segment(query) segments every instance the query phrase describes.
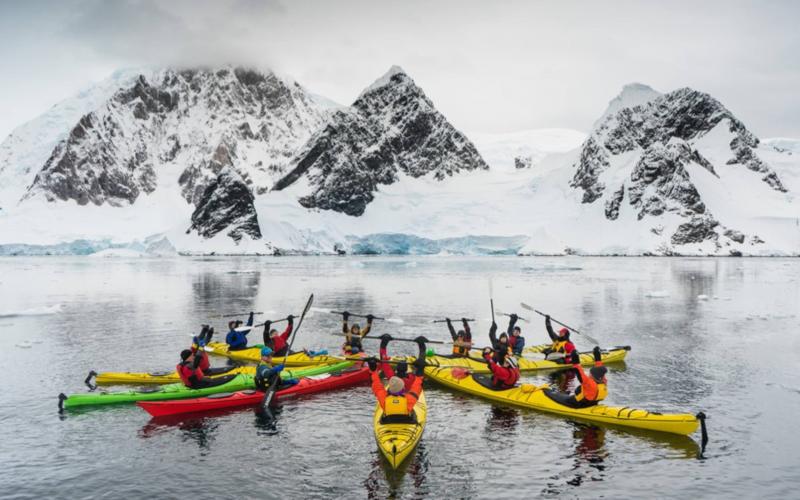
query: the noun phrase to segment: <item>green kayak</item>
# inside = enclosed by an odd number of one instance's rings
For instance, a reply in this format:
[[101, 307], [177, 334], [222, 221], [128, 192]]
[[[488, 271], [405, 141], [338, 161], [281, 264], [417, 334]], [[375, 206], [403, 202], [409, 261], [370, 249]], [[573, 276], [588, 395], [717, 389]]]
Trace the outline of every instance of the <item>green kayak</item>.
[[[63, 393], [59, 395], [59, 410], [82, 407], [115, 404], [132, 403], [138, 401], [154, 401], [193, 398], [206, 396], [219, 393], [232, 392], [255, 388], [254, 375], [239, 374], [228, 382], [217, 386], [199, 389], [190, 389], [181, 383], [171, 384], [140, 391], [98, 392], [72, 395], [68, 396]], [[318, 375], [324, 373], [342, 370], [351, 366], [352, 362], [348, 361], [332, 365], [326, 365], [327, 371], [322, 372], [318, 366], [302, 376]], [[298, 376], [305, 370], [293, 370], [293, 375]]]

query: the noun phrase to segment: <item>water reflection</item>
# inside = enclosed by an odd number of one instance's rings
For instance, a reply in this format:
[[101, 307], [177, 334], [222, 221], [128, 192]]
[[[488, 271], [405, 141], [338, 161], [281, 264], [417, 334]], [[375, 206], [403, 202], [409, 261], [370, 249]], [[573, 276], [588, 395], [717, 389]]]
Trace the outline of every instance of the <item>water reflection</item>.
[[374, 451], [369, 474], [363, 484], [369, 499], [395, 498], [401, 495], [405, 497], [418, 498], [426, 498], [428, 491], [426, 481], [429, 463], [424, 441], [421, 441], [411, 456], [402, 463], [397, 469], [393, 468], [385, 457], [378, 451]]
[[209, 451], [214, 440], [214, 436], [220, 425], [220, 421], [213, 416], [208, 415], [203, 417], [177, 418], [179, 417], [152, 419], [138, 432], [140, 437], [146, 439], [152, 438], [170, 429], [179, 429], [183, 442], [194, 442], [202, 452]]

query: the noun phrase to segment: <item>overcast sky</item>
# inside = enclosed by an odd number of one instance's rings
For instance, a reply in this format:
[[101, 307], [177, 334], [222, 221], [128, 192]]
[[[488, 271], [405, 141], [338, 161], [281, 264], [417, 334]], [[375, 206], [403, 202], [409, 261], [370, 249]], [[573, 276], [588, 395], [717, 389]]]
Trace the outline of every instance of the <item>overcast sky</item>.
[[625, 83], [640, 81], [664, 92], [688, 85], [716, 96], [760, 137], [783, 136], [800, 137], [800, 1], [667, 1], [519, 1], [306, 1], [62, 0], [56, 1], [0, 0], [0, 136], [121, 67], [234, 63], [273, 69], [291, 76], [311, 90], [346, 105], [393, 64], [402, 66], [455, 125], [469, 132], [502, 132], [529, 128], [564, 127], [587, 130]]

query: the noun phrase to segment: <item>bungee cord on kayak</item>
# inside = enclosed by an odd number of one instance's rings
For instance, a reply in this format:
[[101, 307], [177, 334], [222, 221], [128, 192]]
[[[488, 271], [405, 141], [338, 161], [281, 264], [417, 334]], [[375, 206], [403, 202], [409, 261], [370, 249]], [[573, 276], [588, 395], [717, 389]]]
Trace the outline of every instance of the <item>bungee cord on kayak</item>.
[[[603, 404], [613, 393], [613, 374], [606, 365], [623, 362], [631, 348], [625, 345], [602, 349], [596, 344], [590, 352], [580, 352], [571, 339], [571, 331], [587, 339], [591, 337], [522, 302], [521, 306], [544, 317], [544, 344], [528, 346], [518, 321], [529, 321], [514, 313], [497, 313], [491, 297], [492, 319], [485, 347], [478, 347], [471, 324], [476, 320], [462, 316], [458, 330], [449, 317], [431, 320], [427, 325], [445, 323], [450, 340], [433, 340], [421, 335], [411, 339], [386, 333], [369, 335], [383, 317], [312, 307], [314, 298], [311, 294], [295, 328], [293, 316], [254, 324], [255, 311], [248, 313], [246, 323], [239, 319], [242, 315], [216, 315], [221, 319], [230, 319], [224, 343], [213, 342], [214, 327], [204, 323], [188, 348], [181, 351], [175, 371], [150, 373], [90, 372], [85, 382], [93, 392], [97, 385], [153, 385], [153, 389], [68, 395], [59, 394], [59, 410], [134, 402], [155, 418], [232, 408], [259, 407], [272, 418], [271, 407], [284, 398], [369, 384], [376, 398], [373, 426], [378, 449], [393, 469], [402, 464], [421, 440], [427, 418], [427, 401], [422, 387], [425, 381], [495, 402], [541, 411], [583, 421], [687, 436], [701, 427], [702, 455], [708, 440], [704, 413], [667, 414]], [[324, 312], [342, 316], [341, 331], [332, 335], [345, 337], [337, 355], [329, 355], [327, 350], [291, 350], [304, 319], [310, 311]], [[391, 356], [387, 350], [392, 342], [417, 344], [417, 356]], [[521, 380], [525, 374], [549, 371], [563, 376], [551, 379], [551, 384], [534, 385]], [[263, 344], [248, 344], [248, 332], [263, 326]], [[209, 355], [227, 357], [230, 365], [212, 368]], [[494, 313], [509, 318], [507, 326], [499, 335]], [[437, 353], [430, 345], [451, 346], [449, 352]], [[379, 340], [377, 355], [369, 355], [375, 347], [364, 342]], [[288, 326], [281, 332], [271, 326], [283, 322]], [[350, 322], [351, 318], [365, 319], [365, 326]], [[557, 333], [552, 322], [563, 326]], [[418, 330], [435, 332], [421, 325]], [[569, 390], [571, 380], [577, 387]]]

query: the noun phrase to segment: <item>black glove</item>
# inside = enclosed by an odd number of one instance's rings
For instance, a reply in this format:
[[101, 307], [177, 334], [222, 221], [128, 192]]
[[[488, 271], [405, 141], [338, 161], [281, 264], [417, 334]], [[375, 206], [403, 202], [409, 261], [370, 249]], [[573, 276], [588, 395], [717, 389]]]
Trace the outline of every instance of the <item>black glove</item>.
[[393, 337], [389, 334], [384, 334], [379, 337], [381, 339], [380, 346], [382, 349], [386, 347], [391, 340], [393, 340]]
[[447, 324], [451, 324], [451, 319], [449, 318], [445, 318], [445, 320]]
[[270, 332], [271, 328], [272, 321], [266, 321], [264, 325], [265, 326], [265, 330], [268, 334]]
[[249, 315], [248, 321], [251, 323], [253, 322], [254, 316], [254, 312], [251, 311]]
[[348, 311], [344, 311], [343, 313], [342, 311], [342, 316], [344, 321], [348, 321], [350, 316], [350, 314]]
[[595, 361], [597, 362], [601, 361], [601, 351], [599, 347], [600, 346], [595, 346], [593, 350], [594, 358]]
[[512, 322], [516, 322], [519, 318], [515, 313], [511, 313], [509, 317]]
[[291, 314], [287, 316], [287, 322], [291, 324], [291, 322], [292, 324], [295, 317], [295, 316]]
[[424, 348], [425, 344], [430, 341], [425, 337], [423, 336], [419, 336], [414, 339], [414, 340], [421, 349]]
[[549, 321], [550, 323], [551, 319], [549, 315], [545, 315], [545, 318], [548, 323]]
[[367, 323], [371, 323], [374, 319], [375, 318], [374, 315], [370, 314], [366, 315], [366, 317]]
[[577, 350], [573, 350], [571, 354], [571, 360], [572, 364], [580, 364], [580, 356]]
[[377, 360], [374, 358], [369, 358], [367, 362], [369, 369], [369, 370], [373, 372], [376, 371], [377, 367]]

